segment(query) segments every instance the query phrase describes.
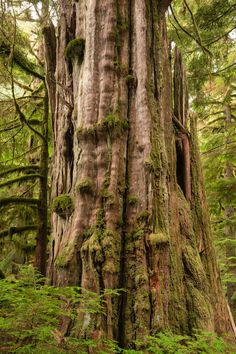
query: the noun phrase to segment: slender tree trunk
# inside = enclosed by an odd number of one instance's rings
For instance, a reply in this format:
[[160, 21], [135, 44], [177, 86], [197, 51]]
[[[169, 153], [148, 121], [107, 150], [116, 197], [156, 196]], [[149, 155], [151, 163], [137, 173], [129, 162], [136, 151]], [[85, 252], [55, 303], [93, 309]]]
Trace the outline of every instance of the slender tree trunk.
[[38, 223], [39, 225], [37, 234], [36, 239], [35, 260], [35, 264], [38, 270], [44, 275], [46, 275], [47, 246], [48, 242], [48, 129], [49, 111], [48, 94], [46, 86], [45, 88], [44, 107], [44, 111], [42, 123], [42, 133], [44, 140], [40, 143], [42, 144], [40, 154], [40, 173], [41, 177], [39, 181], [39, 194], [38, 217]]
[[[225, 219], [228, 224], [224, 229], [224, 235], [226, 239], [226, 260], [228, 267], [228, 271], [231, 277], [236, 279], [236, 257], [235, 234], [236, 230], [234, 225], [230, 222], [235, 214], [235, 209], [232, 203], [232, 198], [229, 193], [226, 197], [226, 205], [224, 211]], [[233, 296], [236, 291], [236, 285], [234, 281], [227, 283], [227, 294], [228, 302], [230, 306], [234, 319], [236, 319], [236, 302]], [[230, 134], [230, 129], [232, 129], [231, 114], [230, 107], [228, 104], [225, 108], [225, 133], [226, 137], [225, 142], [226, 155], [228, 150], [228, 145]], [[232, 164], [228, 160], [225, 165], [224, 177], [226, 181], [235, 178], [234, 173], [234, 168]]]
[[[77, 335], [114, 338], [123, 346], [166, 327], [177, 332], [190, 333], [195, 327], [222, 332], [232, 331], [226, 305], [221, 290], [206, 208], [196, 140], [195, 126], [193, 121], [191, 133], [183, 142], [184, 176], [185, 189], [177, 184], [177, 171], [176, 136], [172, 118], [171, 73], [165, 22], [165, 10], [170, 1], [144, 0], [95, 0], [74, 2], [62, 0], [57, 51], [56, 87], [56, 108], [54, 126], [54, 151], [52, 196], [56, 206], [52, 217], [53, 229], [53, 238], [49, 269], [49, 274], [53, 284], [60, 285], [75, 284], [102, 294], [106, 288], [125, 288], [126, 292], [121, 297], [107, 296], [105, 315], [93, 316], [86, 314], [77, 329]], [[180, 126], [186, 131], [186, 116]], [[83, 48], [81, 39], [85, 40], [85, 50], [83, 56]], [[74, 208], [67, 202], [70, 195]], [[186, 91], [180, 90], [179, 95], [184, 95]]]

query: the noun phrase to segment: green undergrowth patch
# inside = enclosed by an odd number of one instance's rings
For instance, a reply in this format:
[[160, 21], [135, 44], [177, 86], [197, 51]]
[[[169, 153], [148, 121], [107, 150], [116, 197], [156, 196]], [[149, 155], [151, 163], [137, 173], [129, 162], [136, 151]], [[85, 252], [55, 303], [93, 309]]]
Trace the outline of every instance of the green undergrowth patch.
[[105, 314], [104, 307], [107, 297], [120, 295], [122, 290], [105, 289], [103, 296], [78, 287], [67, 287], [59, 288], [52, 286], [46, 285], [45, 280], [32, 266], [23, 266], [17, 275], [12, 275], [4, 279], [0, 279], [0, 353], [51, 353], [68, 353], [83, 354], [87, 353], [104, 354], [163, 354], [193, 354], [206, 353], [210, 354], [225, 353], [234, 353], [234, 346], [217, 337], [214, 333], [195, 331], [192, 336], [175, 334], [169, 331], [158, 333], [130, 344], [130, 349], [120, 349], [115, 341], [89, 338], [85, 339], [79, 339], [63, 332], [62, 325], [62, 318], [73, 321], [81, 321], [83, 327], [83, 317], [95, 321], [97, 314]]
[[79, 353], [81, 354], [90, 352], [91, 348], [104, 348], [104, 353], [113, 353], [113, 349], [117, 348], [117, 345], [112, 341], [85, 339], [80, 339], [70, 336], [64, 336], [61, 326], [61, 322], [62, 318], [73, 321], [79, 316], [83, 319], [83, 314], [91, 316], [103, 312], [104, 304], [107, 295], [111, 294], [115, 296], [119, 295], [118, 290], [105, 289], [104, 294], [100, 295], [77, 287], [67, 287], [59, 288], [45, 284], [45, 279], [35, 270], [33, 266], [23, 266], [17, 275], [0, 280], [0, 353], [51, 353]]

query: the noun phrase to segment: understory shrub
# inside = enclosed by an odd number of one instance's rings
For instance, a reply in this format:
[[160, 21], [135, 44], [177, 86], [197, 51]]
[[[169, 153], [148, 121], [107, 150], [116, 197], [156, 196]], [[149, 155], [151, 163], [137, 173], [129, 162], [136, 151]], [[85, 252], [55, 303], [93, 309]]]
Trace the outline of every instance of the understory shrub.
[[0, 280], [0, 353], [13, 353], [34, 354], [72, 353], [83, 354], [87, 353], [104, 354], [150, 354], [191, 354], [206, 353], [210, 354], [221, 353], [235, 353], [221, 338], [212, 333], [196, 332], [193, 337], [177, 335], [170, 332], [159, 333], [155, 336], [145, 337], [143, 342], [135, 342], [133, 347], [141, 349], [120, 349], [114, 341], [86, 339], [79, 339], [66, 335], [62, 329], [63, 319], [68, 321], [78, 319], [78, 315], [83, 312], [92, 316], [103, 312], [106, 295], [119, 296], [120, 291], [107, 289], [102, 296], [78, 287], [69, 287], [59, 288], [51, 286], [45, 284], [45, 279], [31, 266], [23, 266], [18, 275], [11, 276]]

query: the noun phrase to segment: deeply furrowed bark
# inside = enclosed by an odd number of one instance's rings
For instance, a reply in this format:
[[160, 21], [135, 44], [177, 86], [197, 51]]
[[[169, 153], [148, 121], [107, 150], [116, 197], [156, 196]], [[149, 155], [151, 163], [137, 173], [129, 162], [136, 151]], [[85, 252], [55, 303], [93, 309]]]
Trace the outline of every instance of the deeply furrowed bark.
[[[52, 283], [58, 285], [75, 284], [102, 294], [105, 288], [125, 288], [126, 292], [119, 298], [109, 295], [106, 299], [106, 314], [94, 316], [87, 314], [81, 317], [76, 335], [119, 339], [120, 345], [125, 346], [133, 341], [165, 328], [188, 334], [196, 327], [220, 332], [231, 331], [227, 310], [220, 287], [202, 187], [202, 183], [194, 131], [190, 136], [183, 139], [184, 166], [179, 160], [179, 167], [184, 169], [183, 187], [177, 185], [177, 171], [176, 136], [172, 120], [171, 85], [171, 74], [165, 23], [164, 2], [153, 0], [95, 0], [74, 2], [62, 0], [57, 54], [56, 87], [56, 108], [54, 124], [54, 139], [55, 151], [52, 190], [52, 197], [70, 195], [75, 207], [62, 214], [53, 213], [53, 239], [49, 270]], [[85, 40], [85, 51], [82, 57], [78, 46], [69, 58], [68, 53], [73, 44], [80, 43], [79, 38]], [[176, 117], [185, 125], [187, 117]], [[216, 320], [220, 313], [220, 321]]]

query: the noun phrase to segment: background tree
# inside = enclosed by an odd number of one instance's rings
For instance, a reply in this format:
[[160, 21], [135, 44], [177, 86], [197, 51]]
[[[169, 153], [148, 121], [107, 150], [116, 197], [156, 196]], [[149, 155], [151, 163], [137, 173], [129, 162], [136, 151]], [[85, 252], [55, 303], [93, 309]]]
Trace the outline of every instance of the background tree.
[[177, 1], [169, 14], [170, 35], [182, 50], [187, 69], [189, 85], [193, 110], [199, 115], [199, 132], [201, 139], [208, 200], [215, 240], [218, 247], [218, 256], [220, 261], [223, 280], [227, 288], [228, 300], [235, 317], [235, 302], [233, 298], [236, 288], [235, 267], [236, 251], [235, 216], [235, 141], [234, 137], [235, 125], [235, 25], [234, 20], [236, 9], [234, 1], [222, 1], [210, 0], [203, 4], [188, 0], [183, 2]]
[[[33, 35], [22, 23], [22, 13], [27, 16], [28, 25], [33, 30], [32, 20], [30, 16], [30, 3], [23, 2], [23, 9], [17, 6], [13, 7], [2, 1], [1, 43], [0, 47], [2, 72], [3, 76], [2, 85], [4, 87], [1, 99], [3, 114], [9, 108], [6, 116], [7, 126], [0, 130], [9, 147], [2, 152], [2, 163], [4, 167], [1, 173], [2, 182], [0, 186], [2, 190], [2, 197], [0, 202], [1, 208], [5, 208], [6, 222], [6, 228], [1, 231], [0, 235], [4, 237], [9, 235], [13, 236], [18, 248], [30, 249], [35, 246], [35, 265], [42, 273], [46, 274], [46, 252], [48, 228], [47, 186], [48, 168], [48, 136], [49, 114], [48, 92], [45, 83], [42, 44], [40, 49], [40, 40], [37, 33]], [[6, 190], [10, 194], [6, 199]], [[6, 124], [3, 116], [2, 125]], [[7, 208], [10, 204], [12, 213]]]

